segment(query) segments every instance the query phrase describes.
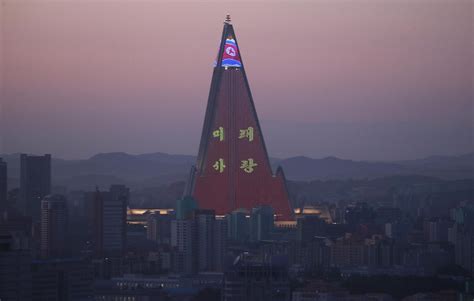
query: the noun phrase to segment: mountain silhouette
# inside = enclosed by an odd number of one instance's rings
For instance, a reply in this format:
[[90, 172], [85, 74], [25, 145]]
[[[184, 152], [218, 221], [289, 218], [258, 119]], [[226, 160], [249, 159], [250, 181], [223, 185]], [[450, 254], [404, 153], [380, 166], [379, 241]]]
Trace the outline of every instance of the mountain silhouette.
[[[122, 152], [114, 152], [112, 153], [101, 153], [84, 160], [66, 160], [53, 157], [52, 164], [54, 185], [65, 186], [71, 189], [92, 189], [98, 181], [105, 186], [110, 184], [121, 183], [134, 187], [152, 187], [185, 180], [190, 168], [196, 161], [196, 156], [170, 154], [158, 152], [145, 154], [134, 155]], [[435, 177], [443, 179], [474, 179], [474, 153], [457, 156], [433, 156], [421, 159], [389, 162], [380, 162], [358, 161], [329, 157], [318, 159], [300, 156], [283, 159], [271, 158], [273, 168], [282, 166], [288, 179], [295, 181], [356, 179], [370, 179], [398, 175], [417, 175]], [[8, 163], [9, 189], [17, 187], [19, 183], [20, 167], [19, 154], [0, 155]]]

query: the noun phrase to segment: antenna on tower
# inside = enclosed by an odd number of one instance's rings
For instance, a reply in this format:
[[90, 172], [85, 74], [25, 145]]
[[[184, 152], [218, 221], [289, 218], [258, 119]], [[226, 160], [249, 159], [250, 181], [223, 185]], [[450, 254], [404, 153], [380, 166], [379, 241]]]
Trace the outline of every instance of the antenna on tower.
[[227, 12], [226, 18], [224, 23], [229, 24], [230, 24], [231, 20], [230, 14], [228, 13]]

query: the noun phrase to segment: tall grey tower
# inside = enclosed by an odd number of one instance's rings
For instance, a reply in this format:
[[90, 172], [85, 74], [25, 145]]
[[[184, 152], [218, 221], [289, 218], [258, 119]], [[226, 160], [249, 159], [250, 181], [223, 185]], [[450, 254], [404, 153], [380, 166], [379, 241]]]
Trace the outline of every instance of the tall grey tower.
[[34, 222], [38, 222], [40, 219], [41, 200], [47, 195], [51, 194], [51, 155], [47, 154], [43, 156], [30, 156], [25, 154], [21, 154], [20, 161], [20, 166], [21, 170], [20, 177], [20, 209], [26, 216], [31, 216]]
[[0, 212], [4, 209], [6, 208], [7, 202], [7, 164], [0, 157]]
[[127, 203], [129, 195], [129, 189], [122, 185], [112, 185], [109, 191], [99, 191], [98, 189], [94, 192], [90, 192], [86, 194], [86, 214], [88, 218], [87, 224], [89, 235], [93, 245], [95, 256], [100, 257], [121, 257], [126, 249], [126, 225]]

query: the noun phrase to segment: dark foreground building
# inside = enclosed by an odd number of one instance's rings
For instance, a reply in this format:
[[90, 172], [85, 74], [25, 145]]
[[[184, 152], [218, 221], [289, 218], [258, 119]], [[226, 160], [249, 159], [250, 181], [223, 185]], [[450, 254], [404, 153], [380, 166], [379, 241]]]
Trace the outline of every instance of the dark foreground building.
[[30, 251], [15, 245], [15, 238], [4, 229], [0, 228], [0, 300], [28, 301], [32, 299], [32, 288], [31, 261], [32, 259]]
[[70, 301], [92, 300], [93, 292], [93, 272], [92, 267], [88, 262], [81, 259], [49, 259], [47, 260], [39, 260], [33, 261], [31, 265], [32, 285], [32, 300]]
[[215, 210], [216, 214], [227, 214], [238, 208], [244, 208], [248, 210], [261, 205], [269, 205], [274, 208], [277, 219], [288, 220], [293, 218], [284, 176], [282, 169], [278, 167], [275, 176], [272, 170], [245, 71], [234, 30], [229, 18], [225, 22], [217, 59], [213, 74], [196, 167], [192, 169], [185, 193], [194, 197], [198, 202], [200, 208]]
[[271, 259], [255, 258], [247, 254], [241, 254], [234, 262], [233, 266], [225, 272], [224, 281], [223, 300], [228, 301], [259, 301], [263, 300], [282, 301], [290, 301], [290, 289], [287, 268], [286, 264], [276, 259]]

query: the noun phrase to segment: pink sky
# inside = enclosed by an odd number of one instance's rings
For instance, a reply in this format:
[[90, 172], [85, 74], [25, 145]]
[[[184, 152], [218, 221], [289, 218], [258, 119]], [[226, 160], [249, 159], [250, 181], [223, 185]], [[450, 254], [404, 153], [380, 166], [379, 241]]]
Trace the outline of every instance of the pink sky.
[[473, 150], [473, 1], [416, 0], [410, 1], [267, 1], [255, 2], [233, 1], [180, 2], [164, 1], [3, 0], [0, 23], [2, 36], [2, 124], [4, 153], [20, 152], [47, 153], [66, 158], [83, 158], [99, 152], [120, 151], [139, 153], [160, 151], [173, 153], [196, 154], [202, 126], [212, 70], [225, 14], [231, 14], [270, 155], [280, 157], [299, 155], [318, 157], [332, 155], [354, 159], [385, 160], [413, 158], [436, 154], [457, 154]]

